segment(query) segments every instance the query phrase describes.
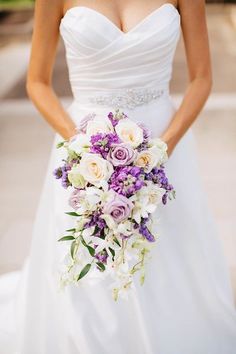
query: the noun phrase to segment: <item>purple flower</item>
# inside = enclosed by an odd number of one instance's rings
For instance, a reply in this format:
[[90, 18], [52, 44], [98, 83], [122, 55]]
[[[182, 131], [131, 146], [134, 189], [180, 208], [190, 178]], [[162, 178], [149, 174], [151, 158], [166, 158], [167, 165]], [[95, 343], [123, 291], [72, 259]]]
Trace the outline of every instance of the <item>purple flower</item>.
[[149, 218], [143, 218], [140, 224], [141, 225], [136, 224], [136, 228], [138, 228], [141, 235], [142, 235], [150, 242], [155, 242], [155, 238], [149, 230], [147, 226], [148, 225], [146, 225], [149, 220]]
[[101, 133], [99, 133], [95, 135], [92, 135], [90, 141], [92, 145], [90, 149], [90, 152], [103, 155], [101, 156], [105, 158], [106, 158], [108, 154], [110, 147], [114, 144], [116, 144], [120, 142], [120, 140], [118, 136], [114, 133], [109, 133], [105, 134]]
[[147, 142], [149, 139], [151, 135], [151, 131], [150, 130], [144, 123], [140, 122], [139, 121], [138, 125], [141, 129], [142, 127], [143, 133], [144, 142]]
[[126, 118], [127, 118], [127, 116], [124, 112], [120, 112], [118, 109], [115, 113], [111, 112], [109, 112], [108, 117], [110, 120], [114, 128], [117, 124], [118, 124], [119, 120]]
[[82, 200], [84, 199], [85, 191], [80, 189], [74, 189], [69, 199], [69, 204], [72, 208], [76, 210], [78, 209], [80, 205]]
[[95, 115], [95, 113], [91, 113], [87, 115], [86, 115], [78, 124], [76, 128], [76, 131], [79, 133], [86, 133], [87, 126], [88, 122], [94, 119]]
[[165, 173], [164, 166], [160, 166], [159, 168], [155, 167], [151, 172], [145, 174], [145, 179], [151, 181], [156, 184], [157, 184], [162, 188], [166, 190], [166, 193], [163, 195], [162, 200], [163, 204], [165, 204], [167, 203], [167, 199], [171, 192], [172, 194], [174, 193], [174, 189], [172, 185], [169, 183], [168, 178], [167, 178]]
[[122, 195], [119, 194], [114, 192], [114, 195], [112, 200], [104, 205], [103, 209], [103, 213], [111, 215], [115, 222], [119, 223], [127, 219], [130, 215], [133, 208], [133, 203], [127, 198]]
[[60, 179], [62, 177], [63, 171], [62, 173], [62, 169], [63, 168], [59, 167], [57, 168], [53, 171], [53, 175], [54, 175], [56, 179]]
[[97, 210], [99, 211], [95, 211], [90, 217], [90, 221], [87, 222], [84, 226], [85, 229], [95, 226], [97, 226], [98, 230], [98, 234], [97, 232], [96, 236], [100, 236], [101, 233], [106, 226], [106, 223], [104, 219], [102, 218], [101, 217], [101, 211]]
[[68, 171], [72, 169], [71, 168], [70, 164], [66, 163], [64, 165], [58, 168], [53, 171], [53, 175], [57, 178], [55, 179], [61, 179], [62, 186], [65, 188], [69, 188], [67, 187], [71, 186], [71, 183], [68, 178]]
[[[94, 256], [98, 261], [106, 264], [107, 262], [108, 254], [106, 250], [103, 250], [95, 254], [95, 256]], [[95, 246], [96, 248], [96, 245]]]
[[127, 197], [129, 197], [133, 195], [145, 185], [144, 177], [144, 173], [142, 168], [134, 166], [125, 166], [123, 167], [117, 167], [110, 179], [110, 189], [112, 189], [118, 193], [123, 195]]
[[135, 159], [137, 154], [135, 150], [128, 144], [124, 143], [120, 143], [122, 144], [116, 144], [112, 146], [108, 154], [107, 158], [113, 165], [114, 166], [119, 166], [130, 165]]

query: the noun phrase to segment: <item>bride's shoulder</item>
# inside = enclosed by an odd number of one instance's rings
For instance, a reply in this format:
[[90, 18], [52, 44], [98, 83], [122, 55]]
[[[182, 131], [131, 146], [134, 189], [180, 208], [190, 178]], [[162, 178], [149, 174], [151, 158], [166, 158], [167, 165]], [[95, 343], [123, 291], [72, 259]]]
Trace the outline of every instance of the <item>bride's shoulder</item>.
[[51, 22], [59, 20], [63, 15], [63, 12], [66, 5], [67, 1], [63, 0], [49, 0], [51, 1], [45, 0], [36, 0], [35, 3], [35, 19], [40, 21], [42, 18], [47, 24], [47, 22]]
[[177, 1], [176, 2], [176, 6], [182, 15], [187, 16], [190, 18], [195, 15], [195, 17], [202, 13], [203, 10], [204, 12], [205, 6], [205, 0], [179, 0]]

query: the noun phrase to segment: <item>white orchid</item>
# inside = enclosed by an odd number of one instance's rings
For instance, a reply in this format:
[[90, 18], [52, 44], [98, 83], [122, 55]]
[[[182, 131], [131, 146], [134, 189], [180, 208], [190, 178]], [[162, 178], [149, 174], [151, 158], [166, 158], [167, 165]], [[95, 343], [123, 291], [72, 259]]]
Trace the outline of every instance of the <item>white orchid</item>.
[[157, 208], [158, 204], [160, 204], [162, 200], [162, 198], [165, 193], [165, 189], [161, 188], [157, 185], [153, 185], [152, 183], [147, 183], [147, 185], [145, 186], [140, 190], [133, 196], [130, 198], [134, 203], [134, 207], [132, 211], [132, 216], [135, 221], [139, 224], [141, 222], [141, 218], [147, 218], [150, 214], [154, 213]]

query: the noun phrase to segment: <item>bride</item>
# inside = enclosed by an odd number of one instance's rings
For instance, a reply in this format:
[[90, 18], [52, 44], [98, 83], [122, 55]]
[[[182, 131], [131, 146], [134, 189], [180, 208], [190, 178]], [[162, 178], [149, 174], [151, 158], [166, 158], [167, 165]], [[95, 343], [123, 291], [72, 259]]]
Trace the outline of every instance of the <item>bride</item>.
[[[211, 89], [211, 68], [204, 5], [204, 0], [184, 0], [164, 2], [160, 0], [75, 0], [36, 0], [34, 28], [30, 61], [27, 78], [27, 92], [32, 101], [55, 132], [54, 140], [35, 221], [29, 259], [23, 269], [18, 288], [17, 302], [16, 337], [9, 329], [2, 353], [43, 354], [236, 354], [236, 316], [227, 266], [212, 216], [207, 205], [196, 162], [195, 145], [191, 126], [202, 109]], [[169, 159], [166, 165], [167, 172], [176, 190], [176, 199], [166, 206], [159, 217], [158, 230], [160, 237], [147, 267], [145, 284], [141, 287], [136, 285], [131, 298], [114, 302], [105, 280], [100, 283], [84, 283], [77, 287], [70, 286], [63, 292], [59, 292], [55, 272], [60, 263], [57, 239], [66, 228], [68, 221], [65, 217], [67, 194], [54, 179], [52, 173], [61, 158], [56, 146], [59, 141], [72, 137], [79, 121], [89, 112], [107, 113], [119, 107], [133, 120], [141, 121], [149, 127], [154, 137], [159, 137], [167, 143]], [[65, 110], [50, 84], [59, 33], [64, 40], [71, 87], [74, 101]], [[184, 39], [189, 76], [189, 83], [180, 107], [176, 110], [169, 92], [173, 58], [181, 29]]]

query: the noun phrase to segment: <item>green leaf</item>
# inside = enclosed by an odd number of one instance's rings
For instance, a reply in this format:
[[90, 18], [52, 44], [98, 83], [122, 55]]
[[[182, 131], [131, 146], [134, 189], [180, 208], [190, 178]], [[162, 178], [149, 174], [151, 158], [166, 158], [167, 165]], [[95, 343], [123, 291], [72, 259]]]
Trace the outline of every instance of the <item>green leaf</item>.
[[56, 148], [60, 148], [64, 145], [65, 141], [63, 141], [59, 142], [56, 146]]
[[95, 263], [98, 265], [101, 271], [105, 271], [106, 268], [104, 264], [100, 262]]
[[91, 264], [87, 264], [81, 271], [77, 279], [77, 281], [78, 281], [86, 275], [89, 271], [91, 267]]
[[77, 250], [77, 244], [76, 240], [74, 240], [71, 245], [71, 247], [70, 251], [72, 259], [74, 259], [75, 254]]
[[91, 256], [94, 257], [95, 253], [95, 249], [88, 245], [82, 237], [81, 240], [81, 241], [83, 245], [87, 248]]
[[109, 249], [113, 257], [115, 256], [115, 252], [110, 246]]
[[94, 231], [92, 235], [94, 235], [98, 233], [100, 229], [99, 229], [97, 225], [96, 224]]
[[69, 236], [64, 236], [57, 241], [63, 241], [74, 240], [75, 239], [74, 236], [68, 235]]
[[75, 212], [65, 212], [65, 214], [72, 216], [82, 216], [80, 215]]
[[75, 232], [77, 230], [74, 228], [70, 229], [67, 229], [66, 232]]
[[121, 247], [121, 246], [117, 238], [114, 238], [114, 242], [119, 246]]
[[91, 256], [94, 257], [95, 253], [95, 249], [88, 245], [86, 245], [87, 248]]

